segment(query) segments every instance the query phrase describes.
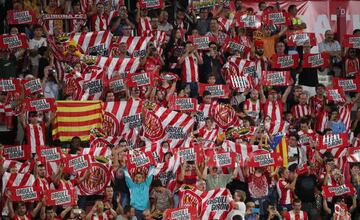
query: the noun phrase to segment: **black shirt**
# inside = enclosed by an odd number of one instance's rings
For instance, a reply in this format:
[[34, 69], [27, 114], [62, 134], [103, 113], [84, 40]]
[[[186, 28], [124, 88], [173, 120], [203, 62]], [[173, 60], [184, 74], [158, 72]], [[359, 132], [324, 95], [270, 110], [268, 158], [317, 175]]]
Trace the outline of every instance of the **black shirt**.
[[300, 175], [297, 180], [295, 190], [296, 195], [297, 195], [302, 202], [315, 202], [315, 199], [314, 190], [317, 184], [317, 179], [315, 175], [311, 174], [309, 175]]
[[303, 68], [301, 72], [299, 74], [299, 78], [298, 78], [300, 86], [301, 85], [307, 86], [311, 87], [315, 87], [319, 82], [318, 81], [317, 69], [315, 68]]

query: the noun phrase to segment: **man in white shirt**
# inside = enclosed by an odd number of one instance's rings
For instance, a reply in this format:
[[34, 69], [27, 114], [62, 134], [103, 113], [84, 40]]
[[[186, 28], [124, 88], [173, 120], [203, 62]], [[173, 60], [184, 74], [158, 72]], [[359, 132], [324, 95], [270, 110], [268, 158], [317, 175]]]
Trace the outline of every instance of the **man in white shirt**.
[[336, 40], [334, 38], [334, 34], [331, 30], [327, 30], [325, 33], [325, 39], [318, 45], [319, 49], [319, 52], [325, 52], [329, 53], [330, 57], [331, 57], [332, 63], [336, 63], [341, 61], [341, 47], [340, 43]]
[[46, 47], [47, 47], [47, 43], [46, 38], [42, 37], [43, 31], [42, 27], [40, 25], [36, 25], [33, 29], [34, 33], [34, 38], [29, 41], [30, 58], [30, 62], [32, 67], [32, 72], [34, 76], [37, 76], [38, 74], [38, 68], [40, 55], [38, 53], [38, 49], [43, 46]]
[[173, 27], [168, 21], [168, 12], [166, 11], [161, 11], [159, 18], [158, 29], [159, 31], [163, 31], [166, 32], [167, 36], [171, 36], [171, 33], [173, 29]]

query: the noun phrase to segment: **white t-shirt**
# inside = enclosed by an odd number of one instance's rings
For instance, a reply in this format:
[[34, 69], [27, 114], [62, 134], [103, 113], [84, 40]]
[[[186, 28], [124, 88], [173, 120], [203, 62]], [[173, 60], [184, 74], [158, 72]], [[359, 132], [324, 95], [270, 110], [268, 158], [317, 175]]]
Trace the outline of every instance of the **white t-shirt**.
[[[29, 49], [31, 50], [35, 49], [36, 50], [43, 46], [47, 47], [47, 43], [46, 38], [43, 38], [43, 37], [38, 40], [34, 39], [31, 39], [29, 42]], [[30, 58], [31, 64], [37, 66], [39, 61], [40, 55], [35, 55], [37, 56], [30, 56]]]

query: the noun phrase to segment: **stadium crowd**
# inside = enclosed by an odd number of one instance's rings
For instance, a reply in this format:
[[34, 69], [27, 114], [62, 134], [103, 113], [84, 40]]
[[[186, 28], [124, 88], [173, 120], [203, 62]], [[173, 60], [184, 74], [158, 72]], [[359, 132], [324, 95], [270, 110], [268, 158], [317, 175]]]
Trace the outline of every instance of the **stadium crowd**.
[[[360, 109], [358, 103], [360, 96], [360, 30], [352, 30], [342, 43], [336, 39], [332, 30], [325, 31], [321, 42], [307, 30], [307, 25], [299, 18], [296, 4], [283, 9], [278, 2], [259, 2], [255, 8], [245, 8], [241, 0], [227, 1], [173, 1], [149, 0], [135, 1], [51, 0], [4, 0], [0, 2], [2, 23], [0, 29], [7, 31], [1, 35], [0, 50], [0, 149], [1, 201], [2, 219], [26, 220], [31, 219], [115, 219], [119, 220], [164, 219], [243, 219], [247, 220], [260, 219], [316, 220], [321, 219], [360, 219], [359, 197], [360, 189]], [[320, 76], [326, 76], [327, 81], [320, 83]], [[128, 6], [136, 7], [133, 13]]]

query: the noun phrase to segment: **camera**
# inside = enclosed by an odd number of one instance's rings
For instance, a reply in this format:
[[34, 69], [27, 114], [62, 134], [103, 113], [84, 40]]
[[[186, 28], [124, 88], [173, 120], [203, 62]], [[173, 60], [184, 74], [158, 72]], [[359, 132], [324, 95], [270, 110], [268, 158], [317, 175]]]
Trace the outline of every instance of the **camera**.
[[49, 69], [48, 73], [49, 77], [50, 75], [55, 76], [56, 72], [56, 70], [54, 69]]

